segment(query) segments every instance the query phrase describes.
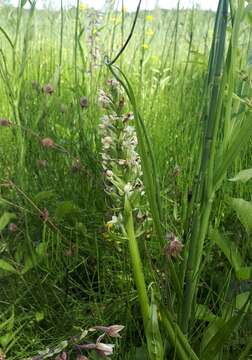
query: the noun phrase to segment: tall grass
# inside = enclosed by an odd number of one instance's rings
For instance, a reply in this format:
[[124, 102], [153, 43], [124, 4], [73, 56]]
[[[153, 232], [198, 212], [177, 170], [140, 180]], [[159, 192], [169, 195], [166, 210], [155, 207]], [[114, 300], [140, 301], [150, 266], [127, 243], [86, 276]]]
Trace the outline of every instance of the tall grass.
[[[95, 325], [124, 324], [125, 328], [112, 357], [116, 359], [249, 359], [251, 351], [251, 209], [251, 53], [251, 6], [243, 0], [234, 1], [220, 0], [217, 12], [182, 9], [179, 1], [176, 9], [148, 11], [143, 9], [133, 14], [124, 9], [124, 2], [118, 3], [118, 11], [108, 2], [103, 12], [86, 9], [79, 0], [72, 9], [65, 9], [62, 0], [60, 10], [36, 10], [36, 1], [30, 2], [28, 11], [21, 0], [18, 7], [4, 6], [0, 8], [0, 143], [1, 174], [0, 179], [0, 279], [1, 285], [0, 348], [10, 360], [32, 357], [48, 347], [55, 349], [73, 336]], [[111, 225], [111, 211], [120, 211], [111, 193], [107, 192], [101, 155], [103, 148], [98, 127], [101, 116], [110, 114], [98, 104], [98, 93], [111, 77], [119, 81], [126, 114], [131, 111], [135, 117], [131, 124], [136, 130], [143, 174], [148, 226], [141, 227], [133, 197], [123, 196], [121, 231]], [[119, 159], [123, 152], [118, 147], [111, 164]], [[76, 358], [76, 350], [69, 345], [69, 358]], [[96, 354], [90, 350], [88, 357], [94, 360]], [[115, 105], [117, 116], [123, 116]]]

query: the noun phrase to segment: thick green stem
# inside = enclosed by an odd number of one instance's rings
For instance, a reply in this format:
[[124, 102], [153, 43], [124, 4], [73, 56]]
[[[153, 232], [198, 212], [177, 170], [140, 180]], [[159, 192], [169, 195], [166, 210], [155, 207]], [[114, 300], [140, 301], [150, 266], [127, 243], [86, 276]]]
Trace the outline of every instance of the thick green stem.
[[132, 263], [132, 267], [140, 305], [142, 314], [145, 331], [146, 333], [150, 313], [149, 302], [145, 282], [142, 263], [141, 260], [138, 246], [137, 241], [135, 236], [134, 225], [131, 206], [129, 199], [126, 196], [125, 201], [125, 207], [124, 211], [125, 217], [125, 228], [127, 233], [129, 246], [130, 255]]

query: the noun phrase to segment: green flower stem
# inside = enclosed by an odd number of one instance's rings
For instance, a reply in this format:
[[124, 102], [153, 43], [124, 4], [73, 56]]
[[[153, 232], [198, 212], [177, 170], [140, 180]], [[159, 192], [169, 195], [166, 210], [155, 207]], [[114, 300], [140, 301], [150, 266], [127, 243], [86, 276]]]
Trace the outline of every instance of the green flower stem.
[[129, 246], [130, 255], [132, 263], [132, 267], [140, 305], [142, 314], [145, 332], [146, 332], [149, 319], [150, 311], [149, 302], [147, 294], [142, 263], [140, 256], [139, 250], [135, 234], [133, 218], [132, 214], [132, 210], [130, 202], [127, 196], [125, 196], [125, 205], [124, 209], [125, 221], [125, 229], [127, 234]]
[[[116, 79], [120, 82], [128, 96], [132, 106], [135, 120], [137, 136], [139, 143], [139, 152], [141, 157], [143, 172], [145, 189], [147, 194], [153, 219], [156, 234], [161, 246], [164, 246], [165, 242], [162, 226], [162, 220], [160, 194], [159, 185], [155, 161], [153, 151], [148, 134], [143, 121], [137, 109], [137, 105], [133, 90], [130, 83], [124, 73], [117, 66], [116, 69], [122, 77], [120, 77], [117, 73], [110, 65], [108, 65], [111, 72]], [[168, 261], [168, 266], [172, 281], [179, 301], [182, 302], [182, 286], [174, 265], [170, 258]]]

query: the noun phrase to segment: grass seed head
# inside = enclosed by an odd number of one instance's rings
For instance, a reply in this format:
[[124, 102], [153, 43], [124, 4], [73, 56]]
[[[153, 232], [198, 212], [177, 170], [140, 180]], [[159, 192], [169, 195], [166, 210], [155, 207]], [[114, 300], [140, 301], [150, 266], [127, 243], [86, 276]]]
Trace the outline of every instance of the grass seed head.
[[47, 165], [48, 164], [46, 160], [42, 159], [38, 159], [36, 163], [37, 163], [37, 167], [40, 168], [45, 168]]
[[5, 127], [9, 127], [11, 125], [11, 121], [5, 118], [1, 118], [3, 119], [0, 119], [0, 126]]
[[181, 173], [181, 167], [180, 169], [179, 165], [176, 164], [174, 168], [174, 174], [177, 178]]
[[79, 159], [76, 159], [74, 163], [72, 164], [71, 171], [74, 173], [78, 173], [82, 171], [83, 169], [83, 167]]
[[82, 109], [84, 109], [88, 108], [89, 104], [88, 100], [86, 96], [84, 96], [80, 98], [80, 105]]
[[46, 208], [44, 209], [43, 210], [40, 215], [41, 221], [42, 219], [45, 223], [49, 218], [49, 212]]
[[165, 248], [165, 253], [167, 257], [178, 257], [182, 251], [184, 246], [180, 240], [172, 233], [170, 233], [166, 235], [166, 238], [169, 242], [167, 246]]
[[54, 88], [52, 84], [48, 83], [49, 84], [45, 84], [43, 87], [43, 91], [45, 94], [52, 95], [54, 91]]
[[14, 223], [10, 223], [8, 227], [9, 231], [13, 233], [17, 232], [18, 228], [16, 224]]
[[46, 148], [52, 148], [54, 145], [54, 141], [50, 138], [45, 138], [41, 140], [41, 145]]

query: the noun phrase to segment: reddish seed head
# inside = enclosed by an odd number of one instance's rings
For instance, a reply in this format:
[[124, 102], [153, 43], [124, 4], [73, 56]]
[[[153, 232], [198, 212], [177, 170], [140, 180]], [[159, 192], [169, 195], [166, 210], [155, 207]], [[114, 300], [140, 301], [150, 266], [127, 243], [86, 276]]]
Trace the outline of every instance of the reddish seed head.
[[70, 245], [72, 246], [68, 248], [64, 253], [65, 256], [67, 257], [71, 257], [75, 255], [77, 250], [75, 246], [74, 245]]
[[88, 108], [89, 102], [88, 104], [88, 100], [86, 96], [84, 96], [80, 98], [80, 105], [82, 109], [87, 108]]
[[17, 225], [14, 223], [10, 223], [8, 227], [9, 231], [13, 233], [17, 231]]
[[53, 95], [52, 94], [54, 91], [54, 89], [52, 85], [50, 84], [45, 84], [43, 87], [43, 92], [49, 95]]
[[49, 218], [49, 213], [47, 209], [45, 208], [40, 215], [41, 220], [45, 221], [46, 222]]
[[40, 159], [38, 160], [37, 161], [37, 166], [40, 168], [45, 168], [47, 165], [47, 161], [45, 160]]
[[169, 244], [165, 247], [165, 252], [167, 257], [178, 257], [182, 251], [184, 245], [183, 245], [181, 241], [177, 239], [175, 235], [172, 233], [170, 234], [169, 234], [165, 237], [169, 240]]
[[10, 120], [3, 118], [4, 119], [0, 119], [0, 126], [5, 127], [9, 127], [11, 124]]
[[179, 176], [181, 172], [181, 170], [179, 166], [180, 165], [176, 165], [174, 168], [174, 174], [175, 176]]
[[54, 145], [54, 141], [50, 138], [45, 138], [41, 140], [42, 147], [43, 146], [47, 148], [52, 148]]

